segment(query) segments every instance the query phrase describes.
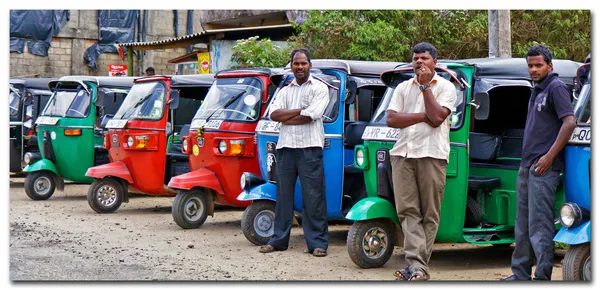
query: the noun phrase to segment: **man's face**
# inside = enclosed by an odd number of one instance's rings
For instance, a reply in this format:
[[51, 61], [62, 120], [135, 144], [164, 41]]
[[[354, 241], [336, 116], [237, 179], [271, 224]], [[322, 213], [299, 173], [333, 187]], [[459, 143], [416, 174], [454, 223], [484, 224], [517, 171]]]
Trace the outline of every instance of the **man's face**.
[[292, 70], [294, 75], [297, 80], [297, 82], [303, 82], [307, 80], [309, 76], [309, 71], [312, 67], [312, 63], [309, 63], [308, 59], [304, 53], [300, 52], [299, 52], [294, 55], [291, 65]]
[[552, 63], [548, 64], [544, 61], [544, 56], [528, 56], [527, 59], [528, 68], [528, 72], [530, 76], [534, 82], [539, 82], [545, 78], [552, 70], [553, 66]]
[[427, 51], [423, 53], [413, 53], [413, 58], [412, 63], [414, 72], [416, 73], [422, 66], [426, 66], [427, 67], [431, 70], [433, 71], [438, 60], [433, 58], [429, 51]]

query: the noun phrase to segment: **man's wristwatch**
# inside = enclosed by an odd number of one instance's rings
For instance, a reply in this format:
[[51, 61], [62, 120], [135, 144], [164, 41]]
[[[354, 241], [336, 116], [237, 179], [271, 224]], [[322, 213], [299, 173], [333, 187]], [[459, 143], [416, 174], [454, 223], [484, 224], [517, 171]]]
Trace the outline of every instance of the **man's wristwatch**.
[[419, 87], [420, 91], [422, 91], [430, 87], [430, 84], [426, 84], [424, 85], [420, 85]]

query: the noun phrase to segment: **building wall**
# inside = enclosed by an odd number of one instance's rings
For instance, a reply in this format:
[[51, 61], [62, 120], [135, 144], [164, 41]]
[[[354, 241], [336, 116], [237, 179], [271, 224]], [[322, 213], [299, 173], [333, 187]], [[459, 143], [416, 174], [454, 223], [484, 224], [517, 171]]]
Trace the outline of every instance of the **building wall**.
[[[47, 57], [37, 56], [29, 53], [26, 45], [24, 53], [10, 52], [10, 77], [59, 77], [67, 75], [78, 75], [107, 76], [109, 64], [126, 64], [126, 61], [122, 61], [116, 53], [104, 53], [97, 59], [97, 70], [89, 68], [85, 63], [83, 57], [86, 50], [98, 41], [97, 10], [70, 10], [70, 20], [66, 22], [59, 35], [53, 38]], [[144, 75], [145, 69], [149, 66], [154, 67], [157, 74], [175, 74], [175, 65], [167, 62], [188, 52], [184, 48], [146, 51], [134, 57], [134, 76]], [[175, 38], [173, 10], [142, 10], [141, 17], [147, 12], [146, 41], [154, 41]], [[250, 10], [244, 13], [224, 10], [193, 10], [193, 33], [202, 31], [202, 23], [225, 18], [259, 14], [260, 10]], [[235, 41], [223, 41], [219, 46], [217, 62], [212, 62], [211, 72], [229, 67], [231, 52], [230, 46], [235, 45]], [[177, 36], [187, 35], [187, 16], [188, 10], [178, 10], [178, 25]], [[136, 30], [136, 43], [138, 35]]]

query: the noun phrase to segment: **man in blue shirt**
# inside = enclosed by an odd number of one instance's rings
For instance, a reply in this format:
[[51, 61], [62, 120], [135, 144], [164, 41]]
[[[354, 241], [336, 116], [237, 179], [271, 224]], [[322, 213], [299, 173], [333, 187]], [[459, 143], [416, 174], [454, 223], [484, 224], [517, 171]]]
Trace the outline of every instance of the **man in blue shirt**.
[[555, 232], [554, 221], [554, 206], [557, 187], [561, 179], [561, 173], [564, 167], [564, 159], [563, 148], [566, 144], [576, 125], [568, 88], [558, 77], [557, 73], [552, 73], [553, 67], [550, 50], [542, 44], [531, 47], [528, 51], [526, 56], [529, 74], [535, 85], [532, 90], [528, 107], [528, 112], [524, 134], [522, 158], [517, 180], [517, 209], [515, 227], [515, 249], [512, 255], [511, 267], [514, 274], [503, 280], [513, 281], [522, 280], [531, 280], [532, 266], [536, 263], [535, 280], [551, 280], [554, 254], [554, 246], [553, 237]]

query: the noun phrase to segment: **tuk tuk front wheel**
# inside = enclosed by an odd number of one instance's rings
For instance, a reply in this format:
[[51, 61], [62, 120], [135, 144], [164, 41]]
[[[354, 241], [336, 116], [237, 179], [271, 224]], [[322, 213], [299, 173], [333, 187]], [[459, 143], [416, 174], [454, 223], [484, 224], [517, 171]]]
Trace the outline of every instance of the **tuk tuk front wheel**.
[[24, 184], [26, 194], [33, 200], [46, 200], [52, 196], [56, 188], [56, 181], [55, 177], [53, 173], [49, 171], [44, 170], [28, 173], [26, 176]]
[[274, 234], [275, 214], [275, 204], [273, 201], [265, 200], [260, 200], [254, 201], [244, 211], [241, 222], [242, 231], [245, 237], [252, 243], [256, 245], [265, 245]]
[[209, 205], [206, 195], [204, 193], [197, 191], [180, 191], [175, 197], [172, 208], [172, 216], [177, 225], [184, 229], [190, 229], [199, 228], [206, 220], [208, 215]]
[[106, 177], [95, 181], [90, 185], [87, 196], [88, 203], [92, 209], [98, 213], [110, 213], [116, 211], [121, 205], [125, 194], [125, 190], [118, 180], [113, 179], [115, 178]]
[[574, 245], [570, 245], [565, 255], [563, 262], [563, 280], [576, 280], [591, 281], [591, 264], [590, 247], [590, 243], [586, 243], [584, 244]]
[[390, 258], [393, 252], [394, 246], [394, 228], [391, 221], [385, 220], [367, 220], [363, 221], [355, 221], [348, 232], [347, 241], [347, 250], [352, 261], [358, 266], [362, 268], [375, 268], [383, 266]]

